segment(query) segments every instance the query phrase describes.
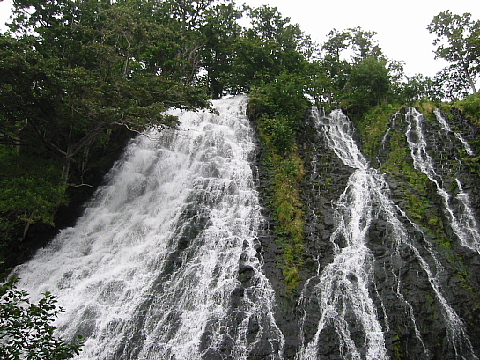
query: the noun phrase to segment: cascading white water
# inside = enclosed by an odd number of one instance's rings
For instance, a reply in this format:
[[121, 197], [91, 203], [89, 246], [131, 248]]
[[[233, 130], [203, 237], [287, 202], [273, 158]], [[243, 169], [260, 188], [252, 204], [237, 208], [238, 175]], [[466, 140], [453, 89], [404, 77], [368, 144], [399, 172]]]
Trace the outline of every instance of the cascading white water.
[[[409, 221], [405, 213], [390, 200], [388, 186], [383, 174], [370, 167], [353, 140], [350, 120], [338, 110], [327, 116], [323, 116], [314, 108], [313, 115], [318, 129], [326, 138], [328, 145], [344, 163], [354, 169], [345, 189], [335, 206], [336, 212], [336, 226], [331, 238], [335, 251], [333, 262], [318, 270], [319, 274], [306, 282], [299, 304], [304, 308], [307, 303], [318, 304], [318, 310], [321, 315], [315, 335], [312, 340], [306, 343], [303, 327], [311, 314], [306, 314], [302, 320], [302, 346], [297, 358], [301, 360], [318, 359], [319, 348], [323, 347], [321, 335], [329, 327], [333, 328], [340, 344], [340, 354], [343, 359], [387, 359], [387, 352], [385, 347], [383, 330], [377, 315], [377, 311], [369, 290], [372, 281], [374, 258], [368, 247], [368, 230], [375, 218], [382, 219], [388, 224], [388, 238], [393, 249], [392, 256], [398, 256], [401, 247], [409, 248], [423, 270], [442, 314], [447, 332], [447, 341], [451, 344], [459, 358], [476, 359], [462, 321], [443, 296], [437, 277], [428, 262], [424, 259], [409, 235], [402, 221]], [[403, 295], [401, 279], [397, 278], [396, 295], [403, 304], [419, 342], [423, 346], [425, 358], [430, 358], [431, 354], [425, 343], [419, 330], [413, 309]], [[363, 333], [363, 338], [354, 337], [352, 331]], [[437, 260], [431, 252], [435, 267], [440, 267]], [[412, 223], [419, 234], [423, 231]], [[379, 309], [384, 309], [384, 304], [379, 304]], [[388, 330], [388, 323], [382, 327]], [[422, 242], [429, 244], [425, 237]], [[384, 322], [389, 320], [384, 315]]]
[[[350, 176], [345, 190], [336, 204], [336, 227], [330, 239], [335, 247], [334, 260], [321, 271], [319, 281], [313, 291], [318, 300], [318, 310], [321, 314], [316, 333], [312, 341], [303, 345], [297, 357], [299, 359], [317, 359], [318, 347], [322, 346], [319, 338], [327, 326], [333, 326], [339, 339], [341, 356], [345, 359], [362, 359], [361, 353], [365, 352], [365, 359], [387, 359], [384, 336], [373, 301], [370, 296], [368, 288], [372, 281], [373, 257], [367, 245], [366, 235], [373, 217], [373, 191], [372, 187], [376, 185], [366, 160], [361, 153], [351, 135], [349, 120], [338, 110], [331, 114], [329, 118], [322, 118], [316, 113], [317, 126], [326, 136], [329, 146], [346, 165], [357, 170]], [[351, 333], [354, 327], [360, 327], [364, 335], [364, 344], [356, 344]], [[304, 301], [303, 295], [300, 304]]]
[[[442, 177], [435, 171], [435, 166], [433, 160], [427, 151], [427, 143], [423, 131], [422, 123], [424, 116], [414, 108], [410, 108], [406, 116], [408, 124], [406, 135], [415, 169], [425, 174], [435, 184], [438, 193], [443, 200], [446, 212], [449, 218], [452, 229], [459, 239], [462, 245], [480, 253], [480, 235], [477, 222], [472, 209], [469, 204], [468, 197], [462, 190], [460, 180], [455, 179], [460, 191], [458, 198], [462, 205], [460, 209], [456, 210], [451, 206], [451, 196], [445, 187], [442, 185], [443, 181]], [[444, 118], [440, 117], [443, 121], [444, 127], [450, 129]], [[464, 147], [466, 142], [462, 141]], [[467, 152], [470, 147], [466, 147]]]
[[436, 118], [439, 123], [444, 131], [448, 132], [452, 132], [456, 138], [460, 141], [468, 155], [473, 156], [474, 154], [473, 150], [471, 148], [469, 143], [463, 138], [461, 134], [457, 132], [452, 130], [450, 126], [444, 116], [438, 108], [433, 111], [436, 117]]
[[138, 137], [129, 147], [124, 157], [115, 167], [106, 186], [101, 188], [75, 227], [64, 230], [46, 248], [39, 251], [33, 260], [17, 268], [16, 272], [20, 279], [20, 285], [35, 297], [46, 291], [53, 293], [66, 311], [60, 315], [57, 324], [60, 336], [68, 339], [82, 333], [86, 338], [86, 344], [78, 359], [208, 359], [223, 353], [236, 359], [245, 359], [257, 345], [268, 343], [271, 349], [269, 359], [282, 359], [283, 336], [276, 325], [273, 316], [274, 295], [256, 253], [258, 227], [261, 220], [259, 200], [255, 190], [249, 159], [254, 149], [254, 135], [246, 117], [246, 97], [213, 101], [218, 113], [174, 111], [182, 123], [178, 130], [150, 131]]

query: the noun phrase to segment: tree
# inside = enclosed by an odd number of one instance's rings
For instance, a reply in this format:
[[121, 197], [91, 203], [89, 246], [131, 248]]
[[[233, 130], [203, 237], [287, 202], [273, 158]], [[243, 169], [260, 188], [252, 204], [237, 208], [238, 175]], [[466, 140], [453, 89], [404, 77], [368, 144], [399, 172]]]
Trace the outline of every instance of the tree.
[[462, 99], [469, 95], [471, 89], [466, 85], [465, 80], [465, 76], [463, 76], [463, 73], [460, 68], [454, 66], [450, 66], [441, 70], [436, 74], [434, 78], [434, 82], [436, 85], [436, 98], [443, 100], [455, 101], [459, 99]]
[[462, 15], [456, 15], [449, 11], [444, 11], [435, 16], [427, 29], [438, 37], [432, 42], [437, 48], [434, 52], [437, 58], [441, 58], [452, 64], [447, 68], [446, 72], [450, 73], [450, 77], [453, 82], [457, 81], [462, 82], [466, 81], [465, 88], [469, 87], [473, 93], [477, 93], [476, 82], [480, 73], [480, 21], [471, 19], [471, 13], [465, 13]]
[[[180, 75], [191, 84], [195, 83], [197, 75], [202, 64], [201, 51], [206, 45], [207, 40], [202, 33], [202, 29], [207, 25], [207, 19], [215, 0], [164, 0], [166, 1], [157, 2], [152, 13], [153, 18], [155, 22], [171, 30], [174, 36], [170, 44], [173, 57], [169, 59], [168, 63], [173, 66], [174, 72], [170, 71], [170, 75], [175, 74]], [[155, 54], [160, 57], [166, 50], [162, 49]], [[164, 40], [158, 39], [160, 43]]]
[[323, 44], [322, 49], [325, 55], [338, 61], [345, 60], [345, 58], [342, 53], [346, 50], [350, 50], [351, 63], [357, 63], [368, 57], [372, 57], [382, 58], [384, 57], [380, 47], [374, 37], [377, 33], [369, 31], [366, 31], [359, 27], [349, 28], [343, 31], [339, 31], [334, 29], [329, 32], [327, 41]]
[[[13, 223], [19, 221], [24, 224], [23, 231], [20, 238], [24, 239], [31, 224], [39, 222], [52, 225], [54, 221], [54, 215], [58, 206], [66, 202], [65, 189], [60, 183], [61, 168], [55, 159], [43, 159], [38, 156], [32, 164], [30, 155], [20, 154], [10, 147], [0, 146], [0, 186], [0, 213], [3, 218], [8, 218]], [[0, 225], [0, 231], [6, 231]], [[3, 260], [0, 254], [0, 262]]]
[[[374, 37], [376, 33], [364, 30], [359, 27], [339, 31], [335, 29], [329, 32], [327, 41], [322, 46], [323, 58], [318, 62], [325, 76], [316, 76], [320, 81], [319, 85], [325, 89], [323, 96], [329, 106], [334, 107], [342, 106], [356, 113], [363, 113], [366, 108], [377, 105], [381, 97], [386, 95], [381, 93], [386, 87], [390, 88], [388, 63]], [[325, 79], [331, 79], [330, 84]], [[318, 94], [314, 97], [319, 98]]]
[[205, 46], [200, 50], [201, 56], [201, 66], [207, 73], [207, 82], [212, 98], [219, 98], [232, 89], [232, 85], [229, 85], [233, 70], [233, 64], [235, 55], [234, 51], [235, 45], [241, 34], [242, 29], [237, 21], [242, 15], [242, 11], [236, 8], [234, 3], [220, 3], [208, 10], [206, 14], [206, 23], [200, 30], [205, 40]]
[[234, 44], [234, 59], [232, 65], [232, 76], [229, 83], [232, 93], [247, 92], [254, 87], [274, 81], [279, 76], [285, 72], [298, 74], [305, 73], [308, 59], [312, 52], [313, 46], [309, 37], [304, 34], [296, 24], [291, 24], [289, 18], [284, 18], [277, 8], [264, 5], [258, 8], [245, 7], [251, 23], [250, 27], [244, 29], [242, 34]]
[[248, 38], [258, 37], [262, 42], [274, 44], [272, 55], [277, 56], [277, 68], [281, 68], [280, 73], [285, 70], [294, 72], [298, 65], [302, 65], [302, 61], [309, 58], [312, 54], [313, 50], [313, 44], [309, 36], [303, 33], [298, 24], [289, 23], [291, 19], [282, 15], [276, 7], [271, 7], [264, 5], [257, 8], [247, 8], [249, 17], [251, 21], [251, 27], [246, 30], [246, 34]]
[[58, 308], [56, 299], [48, 292], [44, 294], [37, 304], [31, 303], [27, 292], [16, 288], [16, 279], [14, 277], [0, 286], [0, 358], [7, 360], [42, 360], [46, 359], [53, 360], [70, 359], [79, 353], [83, 345], [83, 341], [80, 336], [75, 342], [67, 342], [53, 335], [56, 328], [51, 325], [62, 308]]
[[313, 99], [315, 106], [327, 105], [330, 109], [336, 106], [334, 102], [335, 88], [334, 78], [329, 75], [328, 61], [316, 60], [309, 63], [305, 84], [305, 92]]
[[358, 27], [348, 29], [349, 33], [350, 46], [353, 51], [352, 59], [354, 63], [360, 62], [368, 57], [374, 57], [379, 59], [384, 58], [382, 51], [374, 37], [376, 34], [376, 32], [366, 31]]
[[423, 98], [427, 98], [436, 101], [446, 98], [446, 96], [440, 86], [438, 81], [429, 77], [424, 76], [420, 74], [415, 75], [415, 76], [407, 78], [406, 82], [400, 84], [401, 88], [400, 90], [401, 96], [403, 101], [405, 101], [409, 104], [413, 104], [414, 102]]
[[[17, 39], [2, 37], [0, 47], [2, 66], [0, 71], [2, 104], [0, 117], [3, 128], [0, 132], [8, 136], [0, 140], [19, 143], [34, 142], [63, 160], [63, 177], [65, 184], [69, 183], [72, 163], [84, 164], [92, 150], [106, 140], [110, 131], [120, 126], [139, 131], [149, 125], [171, 126], [176, 123], [172, 117], [163, 115], [164, 111], [171, 107], [195, 108], [207, 106], [206, 95], [203, 89], [195, 84], [192, 74], [196, 72], [196, 64], [191, 68], [190, 53], [186, 53], [172, 28], [156, 22], [141, 9], [141, 3], [126, 1], [112, 3], [100, 1], [77, 2], [70, 0], [19, 0], [15, 2], [17, 16], [11, 27], [17, 34], [33, 33]], [[167, 57], [157, 56], [164, 49]], [[22, 132], [14, 132], [22, 123]]]
[[373, 56], [369, 56], [353, 66], [347, 82], [343, 96], [343, 105], [351, 114], [360, 115], [364, 114], [369, 108], [379, 105], [383, 102], [386, 102], [391, 89], [391, 84], [389, 72], [387, 65], [387, 61]]

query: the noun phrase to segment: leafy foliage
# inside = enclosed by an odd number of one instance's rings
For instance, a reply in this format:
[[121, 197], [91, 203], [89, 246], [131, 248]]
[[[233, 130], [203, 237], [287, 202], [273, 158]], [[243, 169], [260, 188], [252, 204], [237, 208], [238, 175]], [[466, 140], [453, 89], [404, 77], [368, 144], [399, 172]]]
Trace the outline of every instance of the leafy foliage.
[[303, 162], [298, 153], [297, 138], [297, 131], [304, 116], [309, 103], [304, 94], [304, 83], [294, 74], [283, 73], [274, 81], [266, 85], [257, 87], [252, 91], [249, 106], [250, 115], [256, 124], [265, 150], [263, 154], [265, 162], [268, 164], [270, 185], [269, 189], [270, 205], [275, 216], [277, 239], [283, 250], [282, 268], [287, 292], [291, 293], [295, 291], [301, 280], [300, 275], [300, 269], [303, 263], [305, 215], [301, 198], [300, 184], [305, 174]]
[[439, 79], [438, 76], [436, 80], [421, 74], [418, 74], [414, 76], [409, 78], [408, 77], [406, 82], [400, 84], [400, 90], [401, 96], [403, 100], [407, 105], [411, 105], [417, 101], [426, 98], [436, 101], [442, 100], [445, 96], [443, 91], [439, 83]]
[[32, 162], [32, 158], [28, 153], [20, 154], [13, 148], [0, 145], [0, 196], [0, 264], [5, 261], [4, 266], [10, 266], [16, 257], [21, 257], [24, 250], [19, 250], [18, 245], [27, 246], [24, 241], [31, 225], [37, 223], [53, 225], [56, 212], [59, 206], [66, 203], [66, 188], [61, 181], [62, 166], [59, 160], [39, 157], [33, 157], [36, 161]]
[[360, 121], [357, 122], [357, 127], [361, 135], [363, 144], [363, 151], [371, 160], [374, 159], [374, 155], [382, 145], [382, 141], [388, 128], [389, 117], [399, 109], [400, 105], [390, 104], [382, 104], [384, 105], [374, 107], [369, 110]]
[[[35, 32], [37, 36], [24, 36], [17, 40], [3, 35], [0, 49], [2, 53], [2, 120], [7, 126], [4, 132], [10, 135], [16, 124], [23, 122], [25, 135], [19, 134], [13, 141], [22, 144], [30, 140], [41, 144], [54, 155], [64, 159], [64, 180], [69, 181], [71, 161], [82, 161], [82, 155], [104, 140], [110, 129], [121, 126], [139, 131], [149, 124], [172, 126], [172, 118], [163, 116], [163, 112], [171, 106], [189, 108], [206, 106], [206, 95], [194, 85], [192, 75], [197, 67], [188, 50], [178, 48], [178, 38], [170, 42], [162, 40], [174, 37], [174, 31], [154, 21], [136, 8], [135, 3], [129, 1], [112, 3], [78, 2], [54, 0], [44, 2], [26, 1], [16, 2], [17, 17], [12, 28], [25, 33]], [[174, 47], [165, 52], [173, 58], [152, 58], [152, 53], [158, 53], [157, 42]], [[25, 9], [32, 9], [29, 17], [24, 17]]]
[[312, 44], [309, 37], [302, 32], [297, 24], [290, 24], [290, 19], [282, 16], [275, 7], [264, 6], [257, 8], [245, 7], [251, 26], [243, 29], [242, 33], [233, 46], [233, 53], [232, 72], [225, 86], [232, 93], [247, 92], [256, 87], [275, 81], [283, 73], [291, 73], [304, 74], [308, 59], [312, 52]]
[[470, 88], [473, 93], [477, 93], [476, 82], [480, 73], [480, 20], [471, 20], [471, 13], [466, 13], [459, 15], [454, 14], [450, 11], [444, 11], [435, 16], [427, 28], [429, 31], [437, 36], [433, 43], [438, 48], [434, 51], [437, 58], [441, 58], [452, 64], [442, 72], [442, 76], [445, 82], [453, 87], [450, 91], [452, 96], [464, 95], [466, 88]]
[[18, 360], [22, 359], [29, 360], [51, 359], [52, 360], [69, 359], [80, 352], [83, 342], [80, 336], [76, 342], [69, 343], [57, 338], [54, 334], [55, 328], [51, 324], [62, 309], [58, 307], [55, 298], [48, 292], [44, 294], [37, 304], [30, 302], [29, 296], [25, 291], [17, 289], [15, 284], [16, 280], [13, 278], [0, 286], [0, 358], [7, 360]]
[[476, 93], [467, 97], [462, 100], [455, 102], [454, 105], [463, 111], [464, 114], [469, 118], [478, 126], [480, 126], [480, 93]]
[[401, 63], [387, 59], [382, 52], [375, 38], [376, 33], [356, 27], [341, 31], [334, 29], [328, 34], [328, 38], [322, 47], [322, 58], [312, 63], [316, 75], [309, 76], [308, 87], [308, 92], [315, 100], [316, 106], [324, 106], [330, 109], [337, 108], [342, 108], [356, 121], [360, 119], [372, 108], [389, 102], [396, 102], [401, 98], [414, 95], [406, 93], [402, 80], [404, 76]]
[[[61, 170], [56, 162], [46, 159], [37, 159], [36, 164], [30, 164], [28, 157], [17, 154], [9, 149], [4, 149], [0, 148], [0, 161], [4, 166], [0, 171], [0, 212], [13, 214], [26, 223], [42, 222], [52, 224], [53, 222], [53, 215], [57, 207], [65, 201], [65, 188], [58, 183], [61, 174]], [[39, 173], [43, 174], [41, 179], [36, 178]]]
[[343, 96], [342, 103], [347, 110], [352, 115], [362, 115], [366, 113], [368, 109], [381, 104], [383, 102], [387, 102], [388, 96], [391, 89], [391, 83], [386, 60], [371, 56], [363, 59], [358, 63], [352, 67], [348, 82], [345, 86], [345, 92]]

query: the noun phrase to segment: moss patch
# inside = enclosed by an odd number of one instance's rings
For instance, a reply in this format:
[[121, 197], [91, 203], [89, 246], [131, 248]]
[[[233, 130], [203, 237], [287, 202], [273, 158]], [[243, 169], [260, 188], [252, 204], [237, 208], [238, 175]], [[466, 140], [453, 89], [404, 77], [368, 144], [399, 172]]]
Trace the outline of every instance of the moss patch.
[[[303, 264], [305, 215], [301, 198], [300, 184], [306, 174], [304, 164], [299, 154], [296, 138], [296, 133], [305, 113], [308, 103], [298, 96], [298, 92], [293, 92], [279, 96], [272, 84], [250, 93], [249, 116], [256, 124], [263, 150], [262, 155], [265, 162], [269, 180], [269, 187], [267, 191], [269, 198], [269, 205], [275, 217], [275, 229], [277, 236], [277, 242], [281, 245], [282, 257], [279, 261], [284, 277], [286, 292], [290, 294], [296, 290], [301, 281], [300, 269]], [[294, 99], [284, 99], [285, 95], [294, 97]], [[292, 102], [297, 107], [291, 107]]]

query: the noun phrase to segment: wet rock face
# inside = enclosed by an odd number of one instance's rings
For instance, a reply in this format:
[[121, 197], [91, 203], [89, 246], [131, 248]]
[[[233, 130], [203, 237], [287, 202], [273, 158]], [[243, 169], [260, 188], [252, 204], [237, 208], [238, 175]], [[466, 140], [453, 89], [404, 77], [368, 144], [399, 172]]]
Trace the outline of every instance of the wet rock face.
[[[341, 161], [327, 144], [326, 138], [315, 128], [312, 117], [308, 117], [299, 137], [300, 150], [304, 159], [307, 172], [302, 188], [303, 200], [306, 210], [307, 217], [306, 222], [306, 257], [310, 263], [316, 258], [322, 265], [330, 262], [333, 249], [330, 237], [337, 221], [334, 210], [335, 203], [344, 190], [353, 169], [344, 165]], [[308, 278], [317, 272], [317, 265], [304, 269], [304, 277]]]
[[[452, 131], [446, 131], [434, 117], [422, 120], [423, 135], [426, 143], [426, 150], [434, 167], [434, 176], [423, 187], [420, 201], [416, 204], [408, 201], [407, 196], [420, 188], [409, 183], [403, 174], [389, 174], [389, 183], [393, 199], [401, 208], [410, 213], [413, 206], [425, 207], [422, 219], [414, 219], [418, 226], [411, 233], [422, 256], [429, 263], [440, 293], [451, 310], [458, 314], [470, 342], [472, 351], [466, 352], [464, 358], [473, 358], [472, 352], [478, 356], [480, 349], [478, 327], [470, 321], [474, 318], [478, 320], [478, 308], [479, 304], [478, 290], [480, 284], [473, 274], [478, 273], [478, 266], [475, 262], [479, 257], [478, 253], [462, 245], [457, 233], [452, 229], [452, 217], [450, 212], [454, 213], [458, 221], [465, 216], [458, 200], [459, 188], [454, 185], [459, 181], [472, 198], [478, 199], [478, 191], [471, 186], [479, 181], [478, 174], [471, 171], [462, 159], [467, 154], [457, 136], [464, 132], [451, 123]], [[398, 265], [402, 282], [402, 292], [409, 305], [404, 311], [415, 314], [416, 328], [423, 340], [415, 345], [415, 339], [397, 319], [400, 312], [387, 308], [387, 313], [391, 313], [390, 323], [396, 324], [397, 339], [391, 343], [396, 351], [412, 357], [423, 352], [425, 358], [458, 358], [458, 348], [468, 348], [470, 344], [459, 342], [448, 342], [453, 330], [449, 328], [445, 308], [441, 306], [441, 300], [432, 289], [431, 281], [423, 270], [424, 264], [412, 262], [411, 257], [401, 253]], [[401, 113], [391, 118], [390, 125], [391, 136], [405, 133], [408, 125], [405, 120], [406, 108]], [[395, 149], [388, 147], [379, 150], [378, 157], [385, 161]], [[472, 211], [479, 215], [478, 202], [472, 201]], [[386, 276], [383, 288], [387, 288], [390, 277]], [[442, 191], [448, 192], [448, 196], [441, 195]], [[407, 160], [413, 168], [412, 159]], [[456, 137], [453, 131], [458, 132]], [[474, 132], [470, 126], [470, 132]], [[478, 222], [479, 217], [475, 215]]]
[[[479, 128], [463, 118], [457, 111], [453, 111], [453, 116], [448, 117], [444, 114], [440, 114], [448, 123], [449, 127], [448, 131], [433, 119], [424, 121], [424, 132], [426, 140], [430, 145], [429, 153], [436, 171], [440, 178], [440, 187], [448, 193], [450, 211], [446, 208], [445, 199], [439, 195], [438, 187], [432, 186], [429, 190], [428, 195], [440, 215], [442, 226], [435, 235], [433, 240], [434, 248], [444, 268], [439, 277], [441, 286], [444, 290], [445, 297], [453, 309], [457, 312], [463, 323], [476, 356], [480, 356], [480, 328], [479, 323], [480, 293], [479, 270], [480, 252], [478, 246], [480, 242], [479, 234], [480, 216], [480, 177], [476, 163], [480, 154], [475, 146], [477, 138], [480, 134]], [[437, 346], [431, 351], [440, 355], [451, 353], [451, 358], [455, 358], [455, 350], [444, 343], [442, 347]], [[468, 209], [462, 199], [463, 195], [468, 196]], [[442, 246], [442, 237], [449, 240], [448, 246]], [[476, 251], [472, 248], [470, 240], [477, 243]], [[434, 321], [433, 325], [438, 327], [437, 333], [441, 334], [442, 330]], [[460, 229], [456, 229], [454, 222], [459, 224]], [[455, 222], [452, 218], [450, 212], [455, 215]], [[466, 247], [465, 240], [470, 244]], [[448, 338], [448, 327], [446, 333]]]
[[[385, 137], [385, 143], [373, 156], [372, 164], [382, 172], [387, 186], [386, 193], [400, 223], [393, 227], [392, 220], [378, 204], [373, 206], [374, 220], [369, 224], [366, 236], [367, 253], [370, 260], [368, 267], [368, 292], [383, 333], [380, 345], [385, 347], [387, 356], [392, 359], [473, 359], [480, 354], [480, 254], [461, 244], [438, 186], [415, 168], [405, 136], [408, 126], [405, 110], [391, 118], [389, 132]], [[265, 263], [265, 270], [277, 294], [276, 320], [285, 337], [285, 359], [294, 359], [301, 351], [308, 352], [305, 345], [313, 341], [321, 317], [319, 300], [322, 294], [319, 276], [334, 260], [335, 246], [330, 239], [338, 221], [335, 207], [355, 169], [345, 166], [329, 146], [324, 135], [317, 131], [311, 118], [307, 118], [297, 138], [306, 171], [301, 193], [306, 215], [304, 267], [300, 270], [303, 281], [296, 294], [287, 296], [284, 292], [283, 276], [276, 265], [282, 250], [275, 241], [273, 218], [268, 209], [268, 199], [264, 198], [266, 220], [260, 241], [261, 247], [260, 253]], [[468, 156], [454, 133], [465, 134], [465, 139], [470, 142], [479, 135], [478, 129], [458, 116], [452, 121], [452, 131], [447, 131], [432, 117], [422, 123], [426, 145], [425, 149], [432, 159], [441, 189], [449, 192], [448, 204], [460, 219], [464, 205], [461, 201], [461, 193], [467, 193], [476, 219], [480, 224], [480, 178], [476, 169], [470, 164], [477, 155]], [[326, 324], [318, 341], [321, 345], [312, 353], [323, 359], [340, 359], [346, 348], [333, 324]], [[345, 306], [349, 335], [361, 359], [372, 355], [366, 335], [367, 325], [358, 322]], [[261, 195], [268, 194], [268, 185], [259, 156], [257, 162], [257, 180]], [[403, 162], [410, 173], [385, 170], [394, 155]], [[403, 242], [394, 234], [395, 226], [400, 226], [405, 232]], [[345, 284], [355, 285], [359, 280], [355, 275], [345, 276]], [[403, 159], [396, 154], [399, 142], [403, 147]], [[389, 141], [396, 135], [398, 142]]]
[[[263, 264], [263, 268], [264, 272], [276, 294], [276, 303], [275, 320], [285, 339], [284, 350], [284, 357], [293, 359], [296, 353], [298, 346], [298, 315], [296, 312], [296, 297], [287, 296], [282, 270], [279, 264], [282, 262], [283, 256], [280, 244], [276, 240], [278, 235], [275, 231], [276, 224], [273, 212], [269, 206], [272, 197], [269, 177], [261, 143], [257, 134], [255, 157], [252, 162], [252, 168], [257, 188], [259, 192], [263, 220], [260, 224], [258, 239], [257, 256]], [[255, 354], [251, 354], [251, 359], [263, 359], [263, 358], [254, 356], [261, 350], [257, 349]], [[239, 279], [241, 282], [245, 275], [239, 273]], [[264, 352], [268, 352], [269, 347], [265, 345]], [[269, 359], [271, 357], [265, 356], [264, 358]], [[265, 341], [260, 343], [266, 345]]]

